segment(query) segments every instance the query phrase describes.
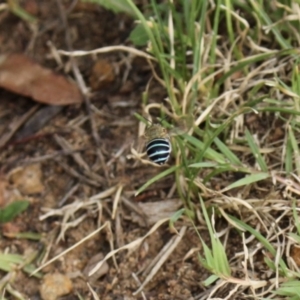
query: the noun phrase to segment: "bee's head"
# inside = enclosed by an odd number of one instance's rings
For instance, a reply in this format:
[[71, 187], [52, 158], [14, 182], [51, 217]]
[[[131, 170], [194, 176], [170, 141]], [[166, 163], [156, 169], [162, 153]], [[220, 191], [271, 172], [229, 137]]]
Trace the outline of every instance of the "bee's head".
[[147, 141], [149, 141], [156, 138], [168, 138], [168, 133], [166, 128], [165, 128], [160, 124], [159, 124], [155, 123], [157, 124], [152, 124], [148, 126], [146, 130], [144, 135]]

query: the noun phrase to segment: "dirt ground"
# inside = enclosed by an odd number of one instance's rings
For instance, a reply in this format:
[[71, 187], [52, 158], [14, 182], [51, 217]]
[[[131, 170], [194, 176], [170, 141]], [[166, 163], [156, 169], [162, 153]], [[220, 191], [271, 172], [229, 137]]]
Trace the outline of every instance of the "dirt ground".
[[[31, 206], [11, 223], [3, 225], [0, 250], [27, 256], [34, 252], [45, 254], [43, 261], [35, 261], [36, 268], [76, 244], [103, 225], [105, 228], [41, 270], [42, 278], [32, 277], [20, 270], [10, 284], [13, 289], [30, 299], [55, 299], [63, 295], [65, 299], [92, 299], [91, 289], [103, 300], [136, 299], [199, 299], [209, 292], [201, 282], [210, 275], [200, 264], [197, 255], [201, 248], [200, 240], [188, 220], [175, 223], [177, 230], [185, 229], [184, 236], [140, 294], [133, 295], [149, 274], [148, 266], [170, 241], [177, 237], [166, 222], [140, 243], [116, 253], [114, 257], [108, 259], [99, 275], [93, 279], [85, 276], [95, 263], [91, 262], [92, 257], [97, 263], [107, 254], [144, 236], [159, 219], [144, 224], [147, 218], [139, 215], [139, 204], [154, 203], [147, 210], [162, 210], [162, 202], [168, 200], [174, 212], [180, 208], [179, 198], [173, 190], [174, 178], [170, 175], [148, 188], [146, 192], [135, 198], [134, 193], [141, 185], [162, 170], [128, 158], [130, 151], [130, 142], [138, 137], [138, 120], [133, 116], [135, 112], [141, 113], [142, 95], [152, 75], [151, 70], [145, 60], [120, 51], [112, 51], [107, 53], [76, 58], [75, 63], [89, 90], [89, 102], [62, 106], [56, 110], [13, 91], [0, 88], [0, 131], [2, 137], [13, 132], [0, 149], [0, 162], [1, 193], [17, 195], [13, 199], [28, 199]], [[64, 1], [61, 8], [56, 1], [25, 0], [20, 2], [27, 12], [39, 19], [38, 24], [32, 25], [7, 11], [0, 12], [0, 54], [20, 53], [30, 57], [40, 65], [64, 76], [74, 78], [71, 59], [66, 56], [55, 57], [55, 49], [69, 50], [70, 44], [74, 50], [91, 50], [107, 46], [129, 45], [128, 36], [134, 25], [132, 19], [122, 14], [116, 15], [96, 5], [78, 3], [74, 5], [71, 1]], [[154, 81], [150, 81], [150, 103], [160, 103], [167, 93]], [[41, 238], [37, 241], [10, 237], [16, 232], [41, 233]], [[1, 207], [13, 197], [1, 197]], [[239, 251], [232, 235], [232, 251]], [[54, 292], [64, 286], [68, 292]], [[67, 25], [63, 22], [62, 13], [66, 13]], [[203, 237], [210, 238], [198, 225]], [[102, 76], [104, 79], [99, 83], [96, 79]], [[29, 176], [33, 182], [29, 183], [25, 180]], [[34, 108], [35, 112], [23, 117]]]

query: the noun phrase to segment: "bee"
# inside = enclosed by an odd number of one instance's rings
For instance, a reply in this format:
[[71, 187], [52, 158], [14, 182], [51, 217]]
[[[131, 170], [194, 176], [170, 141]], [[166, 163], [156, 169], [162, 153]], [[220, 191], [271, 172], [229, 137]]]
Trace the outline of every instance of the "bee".
[[[157, 165], [161, 166], [167, 163], [170, 157], [172, 150], [171, 140], [171, 136], [175, 136], [182, 135], [187, 133], [187, 128], [191, 128], [193, 124], [187, 124], [194, 119], [193, 118], [184, 116], [176, 120], [176, 124], [181, 126], [174, 126], [169, 124], [165, 127], [161, 119], [159, 123], [153, 123], [149, 120], [141, 116], [137, 115], [142, 122], [147, 124], [144, 134], [138, 139], [143, 142], [146, 152], [148, 159], [153, 163]], [[144, 155], [137, 152], [133, 147], [131, 148], [132, 156], [130, 155], [127, 157], [138, 157], [140, 158]], [[144, 119], [144, 121], [141, 120]]]
[[146, 150], [148, 158], [153, 162], [159, 165], [161, 165], [165, 164], [168, 160], [170, 156], [172, 149], [171, 143], [170, 141], [170, 137], [166, 128], [165, 128], [160, 124], [151, 124], [146, 130], [144, 136], [146, 140]]

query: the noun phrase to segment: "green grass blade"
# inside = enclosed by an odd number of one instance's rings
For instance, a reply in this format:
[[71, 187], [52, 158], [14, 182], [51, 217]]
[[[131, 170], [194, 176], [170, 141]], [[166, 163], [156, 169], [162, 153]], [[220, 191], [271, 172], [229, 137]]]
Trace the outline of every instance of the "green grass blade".
[[17, 201], [15, 201], [11, 203], [4, 208], [0, 208], [0, 224], [12, 221], [15, 217], [27, 209], [29, 205], [29, 201], [21, 200]]
[[214, 142], [218, 148], [231, 163], [237, 165], [242, 165], [242, 164], [238, 157], [223, 143], [220, 139], [216, 137], [214, 140]]
[[167, 176], [176, 171], [177, 168], [179, 168], [179, 166], [174, 166], [160, 173], [149, 180], [143, 185], [139, 188], [135, 195], [136, 196], [142, 192], [148, 187], [152, 184], [166, 176]]
[[265, 172], [268, 172], [268, 168], [267, 165], [260, 152], [260, 150], [256, 143], [255, 142], [251, 134], [247, 128], [245, 132], [247, 141], [257, 162], [259, 165], [261, 170]]
[[122, 0], [82, 0], [80, 1], [87, 2], [95, 3], [97, 4], [104, 7], [109, 10], [113, 11], [114, 13], [118, 13], [122, 12], [134, 17], [136, 16], [135, 12], [132, 8], [126, 1]]
[[257, 174], [252, 174], [245, 177], [231, 184], [223, 190], [223, 192], [226, 191], [231, 190], [231, 189], [247, 185], [249, 185], [256, 182], [264, 180], [271, 177], [269, 173], [255, 173]]

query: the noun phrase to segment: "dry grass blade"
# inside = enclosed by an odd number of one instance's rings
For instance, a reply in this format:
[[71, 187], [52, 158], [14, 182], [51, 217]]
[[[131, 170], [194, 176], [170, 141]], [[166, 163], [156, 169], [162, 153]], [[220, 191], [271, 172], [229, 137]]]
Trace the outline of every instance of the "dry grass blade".
[[141, 245], [141, 244], [144, 240], [146, 238], [154, 232], [163, 224], [168, 221], [170, 220], [168, 219], [163, 219], [158, 222], [148, 231], [146, 235], [135, 240], [130, 243], [119, 248], [108, 253], [103, 260], [98, 263], [90, 272], [89, 276], [93, 275], [102, 265], [104, 261], [105, 261], [119, 252], [123, 250], [134, 250]]
[[120, 45], [118, 46], [112, 46], [104, 47], [96, 49], [89, 51], [70, 51], [58, 50], [58, 54], [59, 53], [63, 55], [74, 57], [90, 55], [105, 53], [115, 51], [123, 51], [138, 56], [143, 57], [150, 60], [156, 60], [151, 56], [149, 55], [144, 52], [131, 47]]
[[[132, 276], [139, 286], [140, 284], [141, 286], [141, 283], [136, 274], [134, 273], [132, 273]], [[143, 299], [143, 300], [147, 300], [147, 299], [144, 292], [142, 291], [141, 290], [141, 295]]]
[[124, 185], [120, 184], [116, 192], [116, 193], [113, 203], [113, 207], [112, 216], [111, 216], [114, 221], [117, 212], [118, 204], [120, 201], [121, 195], [123, 190], [123, 186]]
[[73, 245], [73, 246], [67, 249], [58, 255], [52, 258], [52, 259], [45, 263], [41, 266], [34, 270], [31, 274], [31, 276], [35, 274], [44, 268], [58, 259], [74, 249], [89, 239], [94, 236], [101, 231], [107, 226], [108, 226], [109, 222], [105, 222], [103, 225], [93, 232], [91, 233], [81, 240]]
[[139, 289], [134, 292], [133, 295], [136, 295], [140, 293], [146, 285], [148, 283], [151, 281], [161, 267], [169, 257], [171, 254], [175, 249], [182, 239], [185, 234], [187, 227], [183, 225], [180, 230], [178, 235], [172, 238], [168, 244], [167, 243], [168, 247], [165, 247], [165, 252], [161, 253], [158, 254], [159, 258], [142, 284], [139, 288]]
[[88, 282], [86, 283], [93, 297], [93, 299], [97, 300], [101, 300], [98, 295], [96, 291], [92, 288], [90, 284]]

